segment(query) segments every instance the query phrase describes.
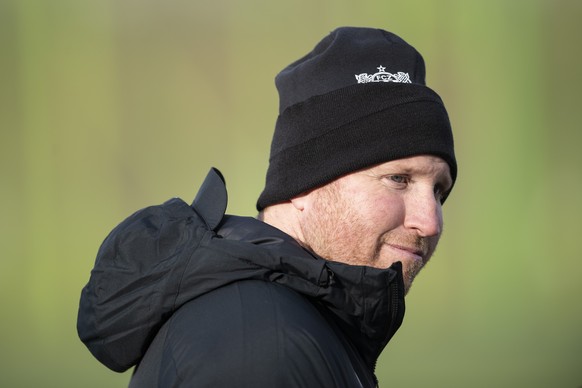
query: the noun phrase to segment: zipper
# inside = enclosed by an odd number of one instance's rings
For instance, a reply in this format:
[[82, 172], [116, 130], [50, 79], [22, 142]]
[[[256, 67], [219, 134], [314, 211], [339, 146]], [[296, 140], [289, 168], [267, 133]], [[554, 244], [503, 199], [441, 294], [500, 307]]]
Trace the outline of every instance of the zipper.
[[[398, 305], [399, 305], [400, 294], [399, 279], [393, 279], [390, 284], [391, 298], [391, 316], [389, 330], [387, 331], [387, 335], [382, 344], [382, 349], [384, 349], [394, 334], [394, 327], [399, 311]], [[377, 357], [372, 366], [373, 375], [375, 386], [377, 388], [379, 387], [379, 383], [375, 372], [377, 364], [378, 359]]]

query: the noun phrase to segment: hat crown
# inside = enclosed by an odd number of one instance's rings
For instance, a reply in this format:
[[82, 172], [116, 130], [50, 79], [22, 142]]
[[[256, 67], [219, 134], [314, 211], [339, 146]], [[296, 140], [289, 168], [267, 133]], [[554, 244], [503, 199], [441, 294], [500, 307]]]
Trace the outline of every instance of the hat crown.
[[374, 82], [406, 82], [425, 85], [425, 66], [423, 58], [417, 50], [396, 35], [382, 29], [354, 27], [340, 27], [333, 31], [316, 45], [313, 50], [281, 71], [275, 79], [280, 98], [279, 113], [283, 112], [288, 107], [313, 97], [359, 83]]

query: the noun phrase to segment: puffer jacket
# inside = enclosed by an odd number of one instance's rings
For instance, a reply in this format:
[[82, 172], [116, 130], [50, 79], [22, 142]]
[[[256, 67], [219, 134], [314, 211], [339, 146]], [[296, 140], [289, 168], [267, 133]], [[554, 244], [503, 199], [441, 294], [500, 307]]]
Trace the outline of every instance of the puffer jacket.
[[387, 269], [348, 265], [325, 260], [304, 249], [292, 237], [254, 218], [225, 215], [227, 196], [223, 178], [218, 170], [212, 168], [191, 206], [177, 198], [136, 212], [112, 230], [100, 248], [88, 284], [82, 289], [77, 327], [80, 338], [99, 361], [111, 369], [120, 372], [137, 365], [130, 387], [374, 387], [377, 383], [374, 372], [377, 358], [401, 324], [404, 314], [404, 292], [401, 267], [398, 262]]

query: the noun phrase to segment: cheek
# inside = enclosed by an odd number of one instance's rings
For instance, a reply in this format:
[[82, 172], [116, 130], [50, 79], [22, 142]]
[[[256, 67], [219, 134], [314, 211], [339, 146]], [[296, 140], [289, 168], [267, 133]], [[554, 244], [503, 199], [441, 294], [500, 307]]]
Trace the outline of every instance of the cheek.
[[382, 195], [369, 198], [366, 205], [368, 219], [376, 225], [382, 226], [391, 229], [398, 227], [404, 223], [405, 208], [404, 203], [398, 196], [390, 195]]

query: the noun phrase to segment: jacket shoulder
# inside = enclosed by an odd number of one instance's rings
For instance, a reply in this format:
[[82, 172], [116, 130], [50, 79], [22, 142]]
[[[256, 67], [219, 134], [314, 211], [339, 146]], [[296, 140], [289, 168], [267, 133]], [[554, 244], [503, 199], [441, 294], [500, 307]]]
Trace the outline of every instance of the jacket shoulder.
[[350, 351], [316, 306], [306, 298], [281, 285], [255, 280], [236, 282], [213, 291], [187, 303], [174, 314], [160, 333], [164, 345], [151, 347], [143, 360], [151, 365], [141, 371], [139, 366], [133, 379], [138, 379], [152, 367], [159, 368], [157, 378], [160, 387], [179, 386], [226, 386], [249, 387], [266, 386], [289, 387], [305, 386], [338, 387], [355, 387], [362, 386], [352, 364], [353, 356]]

